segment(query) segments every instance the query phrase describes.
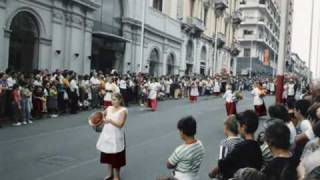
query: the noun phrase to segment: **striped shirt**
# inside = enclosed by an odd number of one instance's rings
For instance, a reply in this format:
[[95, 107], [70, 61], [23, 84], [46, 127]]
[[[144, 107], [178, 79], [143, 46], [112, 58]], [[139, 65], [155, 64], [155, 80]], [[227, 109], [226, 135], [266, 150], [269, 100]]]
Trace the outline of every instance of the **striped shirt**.
[[243, 140], [239, 137], [229, 137], [227, 138], [222, 140], [220, 144], [220, 147], [219, 160], [225, 158], [229, 152], [230, 153], [233, 150], [236, 145], [237, 144], [241, 142]]
[[168, 162], [172, 165], [176, 166], [174, 170], [183, 173], [198, 174], [200, 167], [200, 165], [203, 159], [205, 153], [204, 148], [201, 142], [202, 141], [197, 140], [197, 142], [192, 144], [183, 144], [177, 147], [170, 157], [169, 156]]

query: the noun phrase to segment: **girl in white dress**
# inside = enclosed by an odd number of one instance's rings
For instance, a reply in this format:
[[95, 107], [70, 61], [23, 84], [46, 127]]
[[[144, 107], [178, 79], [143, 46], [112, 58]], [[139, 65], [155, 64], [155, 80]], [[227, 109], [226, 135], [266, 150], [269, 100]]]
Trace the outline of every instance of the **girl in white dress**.
[[120, 93], [114, 93], [112, 96], [112, 106], [109, 106], [104, 112], [104, 126], [101, 133], [96, 146], [99, 151], [101, 151], [100, 162], [107, 165], [107, 169], [108, 173], [105, 179], [109, 179], [113, 178], [113, 180], [120, 180], [120, 168], [126, 165], [125, 144], [125, 136], [124, 127], [127, 117], [128, 111], [123, 105], [123, 99]]
[[199, 95], [199, 90], [196, 82], [195, 80], [191, 82], [190, 96], [189, 97], [190, 103], [192, 103], [196, 102]]

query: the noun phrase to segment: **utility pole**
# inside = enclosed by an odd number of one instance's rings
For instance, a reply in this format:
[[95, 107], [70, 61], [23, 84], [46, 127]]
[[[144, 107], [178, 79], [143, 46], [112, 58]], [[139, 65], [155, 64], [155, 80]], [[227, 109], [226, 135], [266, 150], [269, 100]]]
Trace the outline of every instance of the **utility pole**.
[[146, 10], [145, 4], [145, 0], [142, 0], [142, 10], [141, 25], [141, 32], [140, 47], [140, 54], [139, 67], [139, 71], [141, 74], [143, 65], [144, 47], [144, 38], [145, 22], [145, 8]]
[[217, 43], [218, 39], [217, 34], [218, 36], [218, 30], [217, 25], [218, 27], [218, 22], [217, 22], [219, 18], [216, 13], [215, 22], [215, 38], [214, 51], [213, 66], [212, 75], [215, 76], [216, 72], [217, 56]]
[[315, 77], [317, 77], [317, 79], [320, 75], [319, 61], [320, 61], [319, 57], [320, 39], [320, 17], [319, 19], [318, 26], [318, 30], [317, 45], [317, 49], [316, 49], [317, 51], [316, 62]]
[[276, 95], [276, 103], [278, 104], [282, 103], [282, 98], [284, 79], [284, 67], [287, 55], [286, 53], [287, 53], [287, 28], [288, 16], [288, 12], [289, 0], [281, 0], [281, 11], [280, 30], [280, 35], [279, 52], [277, 68], [277, 76]]
[[249, 77], [251, 80], [252, 76], [252, 67], [253, 59], [252, 61], [253, 53], [253, 44], [254, 36], [251, 42], [250, 51], [250, 66], [249, 64], [250, 72]]
[[314, 0], [312, 0], [312, 6], [311, 15], [310, 30], [309, 48], [308, 66], [310, 71], [308, 73], [308, 83], [312, 82], [311, 81], [311, 64], [312, 52], [313, 32], [314, 11]]

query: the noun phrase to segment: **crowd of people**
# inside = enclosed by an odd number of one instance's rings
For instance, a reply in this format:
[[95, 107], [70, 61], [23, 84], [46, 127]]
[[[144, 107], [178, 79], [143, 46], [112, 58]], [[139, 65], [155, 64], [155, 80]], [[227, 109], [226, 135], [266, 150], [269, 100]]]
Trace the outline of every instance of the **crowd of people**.
[[[189, 98], [191, 103], [197, 102], [198, 96], [205, 96], [214, 95], [218, 96], [226, 91], [226, 83], [230, 84], [233, 90], [249, 90], [253, 81], [247, 78], [230, 76], [226, 75], [206, 76], [195, 75], [191, 76], [171, 76], [153, 77], [147, 74], [135, 73], [128, 73], [121, 75], [114, 70], [108, 74], [93, 71], [89, 74], [81, 75], [69, 70], [57, 70], [53, 73], [46, 70], [40, 71], [36, 70], [30, 73], [15, 72], [9, 69], [4, 72], [0, 72], [0, 125], [7, 120], [14, 121], [13, 125], [16, 126], [31, 124], [33, 119], [40, 119], [44, 117], [50, 117], [55, 118], [64, 113], [76, 113], [81, 110], [85, 110], [93, 108], [106, 108], [111, 105], [111, 93], [120, 92], [124, 99], [125, 106], [134, 103], [147, 107], [154, 111], [157, 109], [157, 100]], [[270, 80], [265, 77], [264, 85], [271, 87], [269, 84]]]
[[[256, 106], [254, 110], [246, 110], [242, 112], [228, 115], [224, 123], [224, 131], [226, 138], [221, 141], [219, 151], [219, 157], [215, 167], [208, 174], [209, 178], [215, 178], [221, 180], [237, 179], [238, 180], [316, 180], [320, 178], [320, 89], [320, 80], [314, 82], [311, 88], [310, 94], [306, 94], [302, 97], [297, 99], [293, 98], [291, 104], [287, 101], [282, 104], [278, 104], [268, 107], [268, 112], [269, 118], [263, 121], [259, 120], [259, 116], [264, 116]], [[126, 165], [125, 144], [125, 133], [123, 128], [127, 117], [127, 110], [124, 106], [123, 99], [120, 93], [114, 93], [112, 96], [112, 105], [105, 110], [103, 117], [99, 124], [103, 126], [100, 130], [101, 133], [97, 143], [97, 148], [101, 153], [100, 162], [107, 165], [107, 175], [105, 179], [111, 179], [116, 180], [120, 179], [120, 168]], [[205, 153], [205, 148], [201, 141], [196, 136], [197, 130], [197, 120], [191, 115], [186, 117], [182, 117], [176, 125], [183, 143], [177, 147], [169, 157], [166, 165], [168, 169], [172, 170], [172, 175], [158, 177], [159, 180], [199, 180], [200, 176], [199, 172]], [[258, 82], [257, 85], [252, 91], [253, 96], [257, 96], [255, 91], [263, 89]], [[263, 124], [263, 128], [256, 137], [256, 134], [261, 121]], [[89, 117], [89, 124], [94, 127], [97, 126]]]
[[[234, 179], [247, 180], [312, 180], [319, 179], [320, 159], [319, 160], [320, 146], [320, 81], [315, 81], [311, 89], [297, 98], [297, 85], [292, 79], [288, 79], [288, 81], [284, 84], [283, 103], [274, 105], [266, 108], [263, 97], [269, 94], [274, 94], [272, 86], [269, 90], [263, 83], [259, 81], [254, 83], [251, 93], [253, 97], [253, 110], [247, 110], [243, 112], [237, 113], [235, 107], [230, 111], [228, 103], [234, 101], [235, 105], [239, 99], [235, 93], [237, 90], [230, 81], [225, 86], [225, 92], [223, 96], [226, 100], [227, 117], [224, 124], [225, 139], [221, 141], [218, 161], [216, 165], [208, 174], [209, 178], [216, 178], [222, 180]], [[125, 137], [123, 129], [124, 124], [127, 117], [127, 111], [125, 108], [125, 103], [121, 103], [123, 99], [120, 93], [115, 93], [111, 95], [112, 101], [111, 106], [107, 107], [104, 112], [103, 125], [99, 139], [97, 143], [97, 148], [101, 153], [100, 161], [108, 167], [107, 175], [105, 179], [120, 179], [120, 168], [126, 165], [125, 144]], [[172, 170], [172, 175], [159, 177], [158, 179], [196, 180], [201, 178], [199, 172], [205, 153], [205, 149], [201, 141], [196, 137], [197, 127], [197, 122], [193, 116], [188, 116], [180, 119], [176, 125], [183, 143], [177, 147], [169, 157], [166, 165], [168, 169]], [[194, 103], [201, 92], [197, 86], [196, 78], [190, 82], [189, 98], [191, 103]], [[263, 130], [256, 136], [260, 121], [263, 123]], [[266, 116], [268, 112], [269, 118], [263, 121], [259, 120], [259, 116]], [[214, 84], [210, 94], [221, 93], [221, 88], [219, 92], [214, 92]], [[91, 123], [89, 118], [89, 124], [93, 127], [97, 125]], [[123, 113], [115, 116], [113, 116], [119, 112]], [[161, 88], [161, 83], [159, 83], [158, 88]], [[118, 130], [110, 130], [111, 127]], [[154, 92], [158, 94], [159, 90]]]
[[[0, 118], [8, 117], [14, 121], [13, 125], [18, 126], [32, 123], [32, 119], [37, 119], [45, 116], [54, 118], [63, 113], [77, 113], [80, 109], [99, 108], [104, 109], [100, 124], [100, 136], [96, 146], [101, 153], [100, 162], [107, 165], [108, 172], [106, 179], [120, 179], [120, 168], [126, 165], [124, 128], [128, 113], [126, 107], [133, 101], [154, 111], [157, 111], [157, 101], [165, 99], [176, 99], [188, 97], [191, 104], [197, 102], [198, 96], [223, 95], [226, 101], [227, 117], [224, 124], [225, 139], [221, 141], [219, 159], [216, 165], [209, 173], [209, 178], [251, 180], [293, 180], [300, 179], [310, 180], [319, 179], [320, 161], [320, 81], [315, 81], [309, 89], [303, 89], [301, 97], [297, 98], [299, 84], [292, 79], [288, 79], [284, 86], [283, 103], [266, 107], [263, 98], [268, 94], [273, 95], [276, 89], [274, 80], [270, 78], [258, 78], [250, 80], [243, 78], [228, 76], [223, 76], [206, 77], [197, 75], [191, 76], [165, 76], [157, 78], [144, 74], [131, 74], [119, 75], [116, 71], [106, 74], [99, 72], [93, 72], [88, 75], [78, 75], [72, 71], [57, 71], [52, 73], [45, 71], [36, 71], [32, 73], [17, 73], [9, 70], [0, 73]], [[171, 179], [194, 180], [199, 179], [199, 170], [205, 153], [205, 149], [200, 140], [196, 138], [197, 122], [193, 116], [180, 118], [177, 128], [184, 143], [176, 148], [168, 159], [167, 168], [172, 169], [174, 175], [158, 179]], [[253, 109], [238, 113], [235, 106], [242, 97], [241, 90], [250, 90], [253, 97]], [[259, 125], [259, 117], [269, 114], [269, 119], [264, 121], [263, 129], [256, 138], [255, 134]], [[97, 125], [89, 120], [90, 126], [97, 127]], [[249, 81], [251, 86], [245, 85]]]

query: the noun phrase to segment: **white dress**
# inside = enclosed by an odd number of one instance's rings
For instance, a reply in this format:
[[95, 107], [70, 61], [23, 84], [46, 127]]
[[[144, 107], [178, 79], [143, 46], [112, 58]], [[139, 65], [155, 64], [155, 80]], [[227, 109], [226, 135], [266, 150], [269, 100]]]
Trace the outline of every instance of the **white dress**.
[[[106, 153], [113, 154], [121, 152], [124, 150], [125, 146], [124, 128], [119, 128], [109, 123], [108, 123], [104, 125], [104, 126], [101, 133], [96, 145], [96, 148], [100, 151]], [[127, 111], [126, 107], [121, 109], [116, 112], [113, 112], [110, 110], [114, 108], [112, 106], [107, 108], [107, 116], [110, 116], [113, 120], [114, 121], [120, 121], [120, 113], [124, 111], [127, 112]]]
[[190, 96], [199, 96], [199, 93], [198, 86], [192, 85], [191, 88], [190, 92]]
[[226, 101], [226, 103], [233, 103], [234, 101], [234, 95], [231, 90], [227, 90], [223, 96], [223, 97]]
[[219, 93], [220, 92], [220, 88], [219, 81], [214, 81], [214, 91], [215, 93]]
[[253, 102], [254, 106], [258, 105], [262, 105], [263, 104], [263, 100], [260, 96], [260, 90], [258, 88], [254, 88], [251, 93], [254, 97], [253, 98]]
[[149, 90], [150, 90], [149, 92], [148, 99], [156, 99], [157, 97], [157, 93], [160, 89], [161, 87], [160, 83], [156, 82], [152, 83], [149, 85]]

